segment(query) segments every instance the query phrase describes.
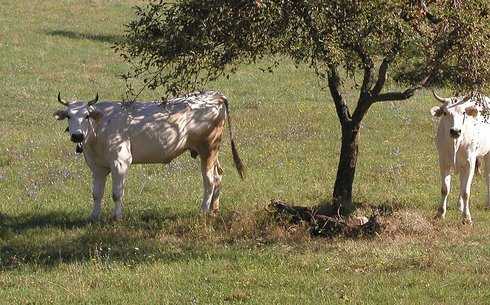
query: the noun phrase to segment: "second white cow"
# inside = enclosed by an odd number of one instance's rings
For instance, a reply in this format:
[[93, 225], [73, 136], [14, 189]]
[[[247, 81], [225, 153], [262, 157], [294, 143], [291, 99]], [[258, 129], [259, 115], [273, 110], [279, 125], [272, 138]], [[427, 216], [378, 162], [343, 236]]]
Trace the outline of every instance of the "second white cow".
[[473, 177], [481, 159], [484, 160], [485, 173], [487, 185], [487, 196], [486, 203], [489, 208], [490, 206], [490, 124], [487, 123], [481, 111], [485, 105], [490, 105], [490, 100], [486, 97], [479, 103], [470, 97], [461, 97], [443, 98], [434, 93], [435, 98], [443, 104], [440, 106], [436, 106], [431, 109], [431, 114], [436, 117], [440, 117], [440, 122], [435, 140], [439, 156], [440, 173], [442, 182], [441, 189], [441, 199], [437, 217], [445, 217], [447, 199], [450, 187], [451, 173], [452, 168], [456, 174], [459, 174], [460, 182], [460, 190], [458, 204], [459, 209], [463, 214], [463, 222], [470, 224], [472, 223], [469, 206], [470, 191]]

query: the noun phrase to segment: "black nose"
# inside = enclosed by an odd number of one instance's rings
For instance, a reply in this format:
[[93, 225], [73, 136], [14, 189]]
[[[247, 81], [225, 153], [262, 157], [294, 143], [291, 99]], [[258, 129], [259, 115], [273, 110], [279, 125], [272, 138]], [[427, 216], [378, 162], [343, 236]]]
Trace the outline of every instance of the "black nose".
[[77, 133], [75, 134], [71, 134], [71, 141], [76, 143], [80, 143], [83, 142], [84, 138], [83, 134], [81, 133]]
[[453, 138], [458, 138], [461, 134], [461, 129], [455, 128], [451, 128], [450, 131], [450, 136]]

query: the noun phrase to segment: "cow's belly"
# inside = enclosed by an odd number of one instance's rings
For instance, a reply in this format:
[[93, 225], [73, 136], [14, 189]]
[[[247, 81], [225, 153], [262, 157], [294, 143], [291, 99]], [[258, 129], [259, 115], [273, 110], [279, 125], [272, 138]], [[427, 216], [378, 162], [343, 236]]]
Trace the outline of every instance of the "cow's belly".
[[142, 144], [137, 142], [135, 143], [131, 143], [132, 164], [157, 163], [169, 163], [175, 158], [188, 149], [183, 145], [161, 145], [161, 143], [146, 143]]
[[186, 137], [184, 136], [178, 137], [168, 132], [159, 135], [151, 134], [154, 136], [149, 136], [146, 134], [140, 134], [134, 137], [130, 141], [131, 152], [132, 158], [132, 163], [136, 164], [151, 163], [168, 163], [175, 158], [187, 150], [186, 143]]

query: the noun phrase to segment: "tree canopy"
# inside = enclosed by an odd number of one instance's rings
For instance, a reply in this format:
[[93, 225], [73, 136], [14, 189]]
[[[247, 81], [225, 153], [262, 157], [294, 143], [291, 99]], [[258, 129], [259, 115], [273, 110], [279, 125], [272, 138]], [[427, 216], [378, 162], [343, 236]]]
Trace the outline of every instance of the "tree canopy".
[[389, 66], [397, 64], [403, 67], [399, 80], [420, 81], [429, 76], [438, 78], [461, 89], [482, 89], [488, 84], [490, 65], [488, 46], [490, 35], [490, 11], [488, 1], [482, 0], [459, 1], [455, 0], [373, 0], [369, 1], [355, 0], [233, 0], [181, 0], [174, 3], [152, 2], [147, 7], [137, 7], [136, 18], [128, 26], [128, 34], [125, 40], [117, 45], [116, 49], [134, 68], [123, 77], [129, 80], [136, 77], [143, 79], [149, 88], [163, 87], [172, 95], [205, 86], [208, 81], [234, 72], [238, 65], [252, 63], [269, 55], [283, 55], [291, 58], [296, 63], [309, 63], [319, 77], [324, 77], [333, 69], [340, 66], [353, 75], [358, 70], [365, 75], [363, 87], [372, 86], [375, 75], [374, 68], [377, 63], [382, 63], [378, 77], [379, 81]]

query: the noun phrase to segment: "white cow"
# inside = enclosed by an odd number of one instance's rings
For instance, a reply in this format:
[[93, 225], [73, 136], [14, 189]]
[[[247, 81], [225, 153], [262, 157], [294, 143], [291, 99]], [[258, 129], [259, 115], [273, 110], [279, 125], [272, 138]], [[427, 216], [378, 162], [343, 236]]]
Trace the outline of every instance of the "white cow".
[[204, 185], [204, 196], [201, 208], [203, 212], [219, 210], [219, 195], [223, 171], [218, 160], [218, 156], [225, 120], [227, 116], [233, 158], [237, 170], [242, 180], [244, 168], [234, 144], [228, 103], [226, 97], [214, 91], [192, 93], [185, 96], [163, 102], [136, 102], [127, 104], [115, 102], [98, 102], [98, 93], [94, 100], [87, 102], [69, 102], [62, 100], [59, 93], [58, 101], [68, 109], [56, 111], [53, 115], [58, 120], [68, 119], [68, 130], [72, 141], [77, 143], [77, 150], [83, 151], [86, 162], [92, 171], [94, 204], [91, 219], [96, 222], [100, 217], [101, 205], [107, 174], [112, 173], [112, 197], [115, 204], [114, 218], [119, 221], [122, 217], [122, 199], [124, 192], [124, 184], [126, 172], [131, 163], [168, 163], [187, 150], [191, 151], [191, 156], [195, 158], [199, 155], [201, 160], [201, 168]]
[[490, 105], [490, 99], [484, 97], [482, 102], [478, 103], [473, 99], [469, 97], [464, 97], [442, 98], [434, 93], [435, 98], [443, 104], [442, 106], [436, 106], [431, 109], [432, 116], [441, 117], [437, 134], [435, 139], [437, 148], [439, 155], [439, 161], [442, 184], [441, 191], [442, 196], [437, 216], [444, 218], [446, 213], [446, 206], [447, 198], [450, 187], [450, 175], [451, 167], [460, 178], [459, 210], [463, 212], [463, 222], [471, 224], [471, 217], [469, 209], [469, 202], [471, 185], [475, 170], [479, 165], [480, 159], [484, 159], [485, 169], [485, 174], [487, 182], [487, 204], [490, 208], [490, 124], [487, 123], [482, 115], [483, 104]]

